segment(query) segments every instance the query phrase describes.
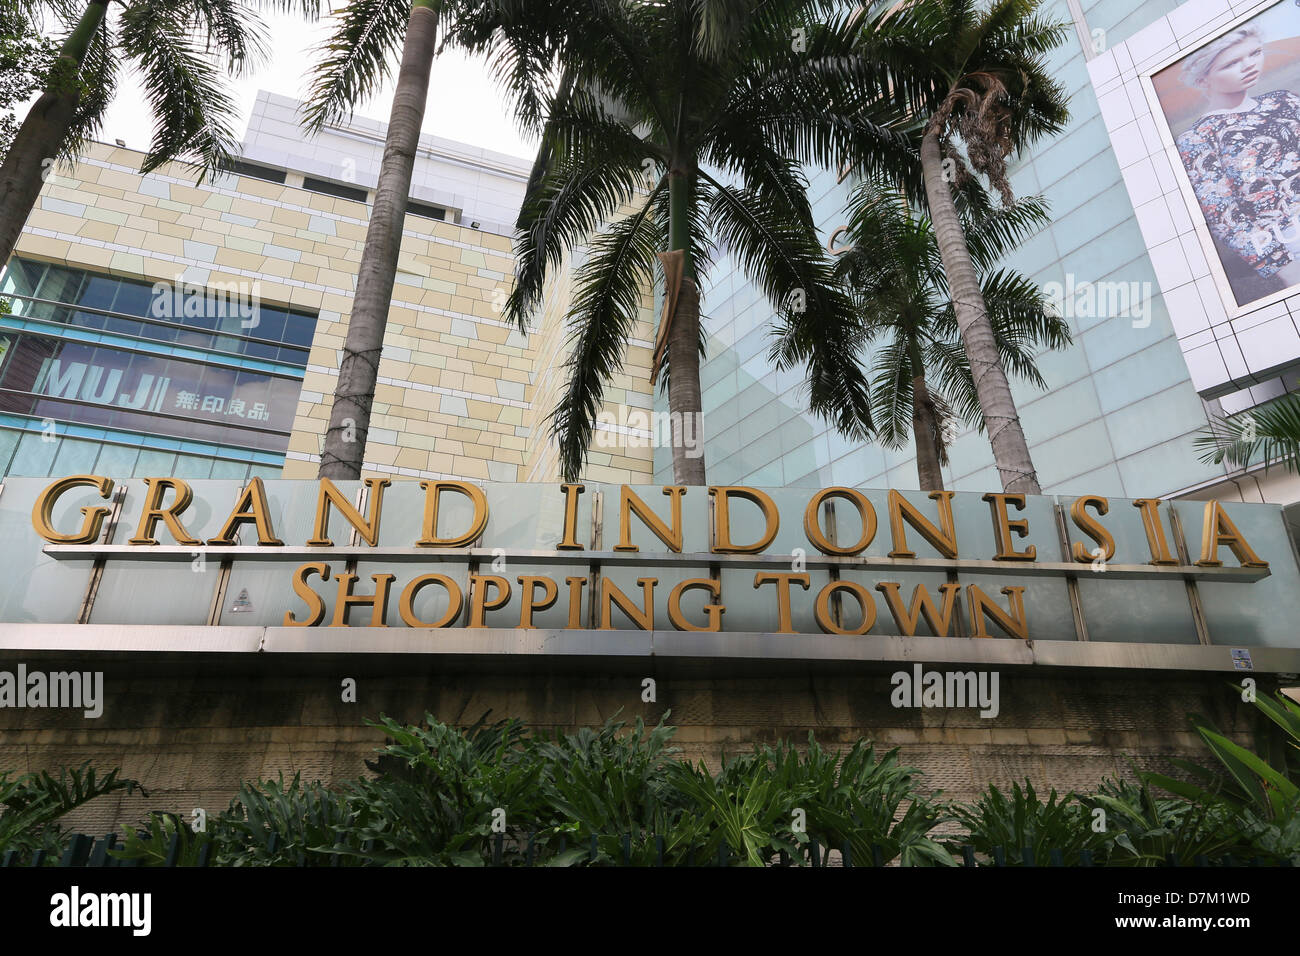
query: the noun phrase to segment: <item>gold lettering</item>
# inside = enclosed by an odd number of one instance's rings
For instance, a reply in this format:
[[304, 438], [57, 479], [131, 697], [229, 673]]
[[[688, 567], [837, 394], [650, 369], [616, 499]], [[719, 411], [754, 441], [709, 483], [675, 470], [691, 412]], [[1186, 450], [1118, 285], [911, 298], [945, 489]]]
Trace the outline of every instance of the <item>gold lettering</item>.
[[1028, 626], [1023, 601], [1024, 586], [1002, 588], [1001, 593], [1009, 597], [1010, 611], [1006, 611], [996, 604], [995, 600], [975, 585], [967, 585], [967, 596], [974, 635], [978, 638], [992, 637], [987, 629], [986, 617], [1013, 638], [1028, 640]]
[[577, 525], [577, 513], [579, 497], [586, 488], [581, 484], [561, 484], [565, 497], [564, 534], [562, 540], [555, 546], [559, 550], [584, 550], [584, 546], [576, 541]]
[[631, 542], [631, 513], [635, 513], [648, 528], [673, 552], [681, 553], [683, 540], [682, 513], [682, 497], [687, 489], [682, 486], [665, 486], [662, 493], [671, 499], [671, 528], [662, 521], [628, 485], [622, 485], [620, 501], [620, 531], [619, 542], [613, 549], [617, 551], [639, 551], [638, 547]]
[[678, 631], [717, 632], [721, 630], [721, 616], [725, 611], [725, 605], [715, 603], [707, 604], [703, 609], [709, 624], [702, 627], [693, 625], [686, 621], [681, 611], [681, 600], [686, 590], [701, 589], [709, 591], [715, 602], [721, 599], [721, 585], [719, 581], [709, 578], [686, 579], [675, 586], [671, 591], [668, 603], [668, 613], [670, 621]]
[[1022, 538], [1028, 535], [1028, 518], [1012, 520], [1008, 516], [1007, 505], [1012, 504], [1019, 510], [1025, 510], [1027, 497], [1023, 494], [990, 493], [982, 496], [982, 500], [989, 503], [993, 521], [997, 551], [992, 560], [1015, 561], [1033, 561], [1036, 557], [1036, 548], [1032, 544], [1022, 552], [1016, 551], [1011, 539], [1012, 531]]
[[259, 545], [280, 546], [283, 542], [275, 537], [270, 519], [264, 484], [260, 477], [253, 477], [241, 494], [233, 510], [217, 537], [210, 539], [208, 543], [215, 546], [235, 545], [234, 535], [238, 526], [250, 522], [254, 522], [257, 532]]
[[957, 558], [957, 547], [951, 500], [953, 491], [934, 491], [929, 493], [929, 497], [938, 503], [940, 526], [936, 527], [918, 509], [896, 490], [890, 490], [888, 494], [888, 506], [893, 547], [888, 557], [913, 559], [917, 556], [907, 548], [904, 522], [911, 525], [945, 558], [953, 559]]
[[1170, 551], [1159, 512], [1160, 499], [1145, 498], [1133, 500], [1133, 506], [1140, 509], [1149, 548], [1152, 559], [1149, 563], [1153, 565], [1178, 565], [1178, 561]]
[[[533, 613], [546, 610], [556, 603], [558, 596], [558, 587], [555, 581], [546, 576], [519, 576], [517, 579], [522, 588], [523, 599], [521, 605], [520, 628], [533, 628]], [[543, 588], [543, 598], [539, 601], [535, 599], [536, 587], [539, 583]]]
[[885, 595], [886, 603], [899, 631], [905, 636], [915, 636], [920, 617], [923, 616], [935, 636], [945, 637], [949, 635], [957, 595], [961, 586], [954, 582], [946, 582], [939, 587], [943, 600], [942, 613], [938, 611], [925, 585], [919, 583], [914, 589], [910, 607], [905, 609], [901, 597], [901, 584], [893, 582], [880, 582], [874, 587]]
[[1211, 500], [1205, 504], [1204, 512], [1201, 557], [1195, 564], [1202, 567], [1219, 567], [1218, 550], [1226, 544], [1243, 567], [1268, 568], [1268, 562], [1264, 561], [1255, 553], [1217, 500]]
[[[842, 487], [831, 487], [817, 492], [810, 500], [805, 510], [804, 521], [805, 534], [811, 544], [825, 554], [838, 555], [857, 555], [869, 546], [876, 532], [877, 520], [875, 511], [869, 500], [860, 491]], [[852, 547], [842, 547], [832, 544], [822, 530], [820, 522], [820, 506], [827, 498], [842, 498], [852, 503], [857, 510], [863, 529], [860, 539]]]
[[[470, 574], [470, 595], [471, 607], [469, 628], [486, 628], [485, 619], [486, 611], [500, 608], [510, 600], [511, 586], [506, 578], [494, 575], [480, 575]], [[497, 593], [493, 598], [488, 596], [488, 586], [497, 588]]]
[[369, 516], [365, 518], [329, 478], [321, 478], [313, 535], [305, 544], [310, 547], [330, 547], [334, 544], [328, 537], [328, 523], [331, 505], [337, 508], [350, 525], [356, 529], [369, 546], [376, 547], [378, 543], [384, 489], [391, 483], [390, 479], [365, 478], [364, 483], [370, 493], [368, 503]]
[[347, 615], [352, 606], [370, 606], [372, 610], [370, 627], [386, 627], [386, 617], [390, 586], [396, 575], [389, 573], [370, 575], [376, 586], [375, 594], [369, 595], [354, 595], [351, 590], [358, 577], [355, 573], [349, 572], [337, 575], [338, 589], [331, 626], [340, 627], [350, 626], [347, 622]]
[[[153, 536], [155, 526], [159, 520], [163, 521], [172, 537], [181, 545], [200, 545], [200, 541], [189, 534], [179, 520], [180, 514], [185, 511], [193, 500], [192, 488], [184, 480], [173, 478], [146, 478], [147, 490], [136, 536], [130, 539], [132, 545], [155, 545], [159, 543]], [[162, 498], [169, 489], [175, 491], [175, 501], [165, 509], [162, 505]]]
[[311, 627], [318, 626], [325, 617], [326, 607], [324, 600], [307, 583], [307, 578], [314, 574], [320, 576], [323, 582], [330, 579], [330, 566], [325, 563], [308, 563], [297, 568], [292, 579], [293, 591], [308, 605], [308, 616], [303, 620], [297, 620], [292, 612], [286, 611], [282, 626], [296, 626]]
[[[709, 495], [715, 497], [715, 539], [712, 549], [713, 553], [759, 553], [768, 547], [775, 538], [779, 528], [779, 514], [773, 500], [764, 492], [757, 489], [739, 486], [718, 486], [708, 488]], [[748, 545], [736, 545], [731, 541], [729, 515], [729, 500], [733, 497], [749, 501], [757, 505], [763, 513], [765, 528], [763, 536], [755, 543]]]
[[[1076, 526], [1101, 546], [1103, 553], [1101, 560], [1108, 561], [1114, 556], [1116, 548], [1114, 536], [1085, 510], [1090, 507], [1095, 509], [1098, 515], [1107, 515], [1109, 507], [1108, 498], [1095, 495], [1086, 495], [1075, 499], [1070, 508], [1071, 518]], [[1074, 561], [1084, 563], [1091, 563], [1094, 557], [1091, 551], [1081, 542], [1072, 542], [1071, 551]]]
[[623, 592], [607, 577], [602, 577], [600, 584], [600, 630], [611, 630], [612, 605], [616, 603], [629, 619], [641, 630], [654, 630], [654, 606], [653, 593], [657, 582], [657, 578], [638, 578], [637, 583], [643, 590], [643, 608], [638, 608], [627, 595]]
[[572, 629], [577, 629], [581, 627], [581, 610], [583, 589], [588, 584], [588, 578], [579, 576], [566, 577], [566, 582], [569, 587], [569, 614], [567, 628]]
[[[456, 481], [426, 481], [420, 481], [420, 487], [426, 491], [425, 507], [423, 521], [423, 536], [416, 544], [420, 547], [440, 547], [453, 548], [469, 545], [481, 535], [487, 524], [489, 513], [488, 503], [482, 488], [469, 483]], [[470, 499], [474, 508], [473, 520], [468, 532], [448, 538], [438, 538], [437, 533], [440, 496], [444, 490], [458, 493]]]
[[[815, 602], [815, 618], [819, 626], [824, 633], [847, 635], [865, 635], [875, 623], [876, 611], [874, 600], [865, 586], [855, 581], [839, 580], [831, 581], [820, 590]], [[854, 595], [858, 601], [862, 615], [862, 621], [856, 629], [844, 629], [835, 623], [830, 611], [830, 601], [833, 594], [838, 591], [844, 591]]]
[[777, 587], [778, 619], [778, 633], [796, 633], [792, 627], [790, 588], [791, 583], [799, 584], [804, 590], [810, 589], [810, 576], [806, 573], [760, 572], [756, 573], [753, 586], [755, 590], [765, 583], [775, 583]]
[[[435, 573], [427, 573], [414, 578], [404, 589], [399, 602], [399, 613], [406, 626], [414, 628], [439, 628], [448, 626], [458, 618], [463, 606], [463, 595], [457, 583], [446, 575]], [[414, 602], [419, 592], [426, 586], [436, 582], [447, 591], [449, 603], [448, 609], [441, 618], [431, 623], [423, 622], [414, 615]]]
[[64, 534], [53, 530], [53, 510], [59, 497], [71, 488], [85, 486], [96, 488], [100, 498], [109, 499], [114, 485], [112, 478], [90, 475], [79, 475], [59, 479], [45, 488], [36, 499], [32, 512], [32, 521], [35, 532], [48, 542], [60, 544], [91, 544], [99, 537], [104, 520], [112, 512], [109, 506], [81, 507], [80, 511], [84, 519], [81, 527], [76, 533]]

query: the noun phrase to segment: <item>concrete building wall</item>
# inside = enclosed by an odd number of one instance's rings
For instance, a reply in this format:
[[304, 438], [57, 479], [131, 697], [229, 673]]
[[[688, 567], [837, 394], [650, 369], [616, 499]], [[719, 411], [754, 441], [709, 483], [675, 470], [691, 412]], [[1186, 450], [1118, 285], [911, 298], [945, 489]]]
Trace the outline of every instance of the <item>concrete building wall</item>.
[[[1211, 761], [1187, 722], [1187, 712], [1203, 713], [1242, 745], [1254, 745], [1249, 708], [1233, 703], [1222, 674], [1142, 673], [1093, 674], [1084, 682], [1068, 671], [1002, 670], [1000, 683], [1001, 713], [990, 720], [963, 709], [897, 709], [890, 704], [890, 669], [828, 674], [788, 668], [747, 675], [655, 668], [658, 701], [641, 702], [642, 667], [602, 663], [580, 671], [452, 670], [424, 661], [387, 664], [381, 659], [306, 665], [270, 658], [228, 666], [206, 657], [200, 664], [105, 660], [93, 666], [106, 670], [107, 700], [102, 718], [90, 721], [69, 710], [0, 710], [0, 765], [20, 772], [74, 766], [87, 759], [140, 781], [151, 795], [116, 795], [97, 802], [68, 822], [95, 834], [134, 822], [148, 810], [224, 810], [241, 782], [300, 774], [335, 786], [362, 773], [384, 736], [362, 722], [382, 714], [417, 723], [427, 712], [448, 723], [467, 726], [483, 715], [518, 717], [535, 729], [566, 730], [599, 725], [616, 714], [629, 722], [639, 716], [652, 725], [666, 714], [683, 758], [718, 767], [722, 759], [783, 738], [802, 745], [810, 730], [824, 746], [846, 749], [862, 737], [874, 742], [879, 752], [898, 746], [904, 763], [922, 770], [921, 791], [942, 790], [946, 799], [972, 800], [989, 782], [1003, 788], [1028, 777], [1038, 791], [1092, 790], [1106, 777], [1132, 777], [1132, 767], [1176, 773], [1171, 758]], [[341, 703], [339, 689], [343, 676], [356, 677], [358, 703]], [[76, 667], [92, 666], [83, 655]]]

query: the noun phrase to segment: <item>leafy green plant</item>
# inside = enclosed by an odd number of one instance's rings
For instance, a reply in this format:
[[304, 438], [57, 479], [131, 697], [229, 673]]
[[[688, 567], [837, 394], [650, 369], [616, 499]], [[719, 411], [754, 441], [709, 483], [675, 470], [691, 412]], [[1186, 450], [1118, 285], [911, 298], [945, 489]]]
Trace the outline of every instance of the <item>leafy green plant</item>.
[[1002, 853], [1004, 865], [1022, 865], [1025, 848], [1031, 850], [1033, 865], [1049, 866], [1052, 850], [1060, 850], [1065, 865], [1078, 865], [1082, 850], [1096, 851], [1102, 842], [1101, 835], [1093, 832], [1084, 806], [1072, 791], [1060, 797], [1053, 788], [1046, 800], [1042, 800], [1026, 777], [1024, 788], [1015, 782], [1007, 795], [991, 784], [974, 804], [952, 804], [952, 816], [967, 829], [968, 835], [948, 843], [955, 852], [967, 844], [988, 863]]
[[120, 777], [117, 768], [101, 777], [87, 760], [76, 768], [60, 770], [57, 778], [46, 771], [25, 774], [11, 781], [8, 771], [0, 773], [0, 852], [15, 850], [24, 853], [45, 849], [53, 861], [62, 847], [63, 835], [59, 819], [74, 810], [105, 795], [123, 790], [129, 793], [136, 789], [144, 790], [136, 780]]
[[404, 726], [387, 717], [368, 725], [383, 728], [391, 741], [372, 768], [384, 771], [380, 778], [356, 780], [346, 792], [352, 815], [339, 831], [342, 845], [320, 845], [315, 850], [359, 857], [390, 865], [484, 865], [488, 860], [485, 853], [494, 820], [504, 811], [505, 820], [527, 825], [535, 821], [540, 792], [538, 784], [542, 768], [522, 742], [524, 727], [515, 720], [486, 724], [486, 715], [467, 731], [457, 730], [426, 714], [426, 726]]
[[1100, 864], [1118, 866], [1163, 866], [1172, 861], [1190, 866], [1199, 857], [1214, 861], [1231, 852], [1248, 855], [1247, 844], [1233, 815], [1221, 805], [1155, 797], [1146, 781], [1103, 780], [1096, 794], [1078, 798], [1091, 814], [1098, 809], [1104, 810], [1105, 827], [1097, 849]]

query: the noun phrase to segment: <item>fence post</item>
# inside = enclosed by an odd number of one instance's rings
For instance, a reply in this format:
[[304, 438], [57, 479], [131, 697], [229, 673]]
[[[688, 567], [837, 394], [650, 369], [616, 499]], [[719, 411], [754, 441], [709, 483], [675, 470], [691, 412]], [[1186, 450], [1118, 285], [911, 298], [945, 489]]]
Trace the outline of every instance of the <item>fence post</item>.
[[1060, 867], [1064, 866], [1063, 853], [1060, 849], [1049, 849], [1049, 865], [1055, 867]]
[[973, 846], [966, 845], [961, 848], [963, 859], [963, 865], [966, 867], [977, 867]]
[[97, 842], [90, 856], [87, 866], [94, 867], [113, 866], [116, 861], [107, 855], [107, 851], [115, 848], [117, 835], [110, 833]]
[[852, 868], [852, 860], [851, 845], [846, 841], [842, 846], [841, 850], [842, 858], [842, 865], [846, 868]]
[[1005, 852], [1003, 847], [999, 846], [995, 846], [992, 851], [995, 866], [1000, 867], [1006, 866]]
[[622, 837], [622, 850], [623, 866], [631, 866], [631, 841], [630, 834], [625, 833]]
[[1032, 867], [1036, 865], [1034, 849], [1031, 847], [1022, 847], [1021, 853], [1023, 866]]
[[819, 846], [816, 838], [811, 838], [809, 843], [810, 853], [810, 858], [811, 866], [815, 868], [820, 866], [819, 855], [820, 857]]
[[526, 857], [525, 861], [527, 866], [531, 867], [534, 862], [534, 851], [535, 831], [529, 830], [526, 848]]
[[79, 867], [84, 866], [92, 846], [93, 841], [90, 836], [78, 833], [72, 835], [58, 865], [62, 867]]
[[492, 858], [492, 866], [501, 866], [503, 858], [503, 847], [504, 833], [499, 832], [493, 835]]
[[660, 835], [656, 835], [655, 839], [656, 851], [656, 866], [661, 867], [664, 865], [663, 859], [664, 855], [664, 838]]
[[1080, 856], [1079, 865], [1082, 867], [1093, 867], [1093, 855], [1091, 850], [1084, 849], [1080, 851]]
[[169, 843], [168, 850], [165, 859], [164, 866], [169, 867], [177, 867], [181, 848], [181, 838], [179, 832], [174, 833]]
[[598, 847], [597, 836], [594, 832], [590, 838], [589, 858], [590, 862], [594, 863], [598, 856]]

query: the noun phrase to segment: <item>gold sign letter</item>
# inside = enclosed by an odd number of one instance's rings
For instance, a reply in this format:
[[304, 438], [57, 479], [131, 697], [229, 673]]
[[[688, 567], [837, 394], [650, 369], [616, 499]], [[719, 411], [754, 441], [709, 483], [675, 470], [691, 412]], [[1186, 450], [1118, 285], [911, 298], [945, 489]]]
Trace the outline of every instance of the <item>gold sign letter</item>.
[[938, 503], [940, 526], [936, 528], [924, 515], [899, 492], [891, 489], [888, 495], [888, 506], [893, 547], [888, 557], [895, 558], [915, 559], [915, 553], [907, 549], [904, 522], [911, 524], [944, 558], [953, 559], [957, 558], [957, 547], [951, 500], [953, 491], [934, 491], [929, 493], [929, 497]]
[[643, 589], [643, 607], [639, 608], [607, 577], [600, 577], [600, 629], [607, 630], [613, 629], [611, 624], [612, 606], [615, 602], [639, 630], [654, 630], [654, 589], [657, 584], [657, 578], [639, 578], [636, 583]]
[[79, 475], [59, 479], [44, 489], [36, 499], [32, 513], [33, 529], [46, 541], [59, 544], [91, 544], [98, 538], [104, 519], [113, 510], [107, 506], [83, 507], [79, 510], [85, 519], [79, 531], [69, 534], [61, 534], [52, 528], [52, 512], [58, 498], [66, 491], [74, 487], [87, 486], [97, 488], [100, 498], [109, 499], [114, 483], [111, 478], [101, 476]]
[[271, 524], [264, 485], [261, 477], [253, 477], [242, 493], [229, 517], [217, 537], [210, 539], [208, 543], [215, 546], [234, 545], [234, 534], [237, 527], [243, 523], [253, 522], [257, 530], [259, 545], [283, 545], [282, 541], [276, 538]]
[[561, 487], [565, 496], [564, 535], [562, 540], [555, 546], [559, 550], [584, 550], [584, 546], [576, 541], [578, 499], [586, 488], [581, 484], [563, 484]]
[[[711, 550], [715, 553], [759, 553], [768, 547], [775, 538], [779, 528], [779, 516], [775, 503], [765, 492], [752, 488], [737, 486], [709, 487], [708, 492], [715, 499], [715, 540]], [[765, 533], [756, 543], [748, 545], [736, 545], [731, 541], [729, 517], [729, 500], [732, 496], [755, 503], [762, 511], [765, 521]]]
[[1152, 559], [1149, 563], [1153, 565], [1177, 565], [1178, 561], [1171, 553], [1165, 535], [1159, 511], [1160, 499], [1135, 499], [1132, 504], [1141, 510], [1142, 519]]
[[875, 587], [885, 595], [886, 603], [900, 633], [905, 636], [915, 636], [920, 617], [923, 616], [935, 636], [948, 637], [957, 595], [961, 586], [954, 582], [946, 582], [938, 587], [943, 597], [942, 613], [938, 611], [924, 584], [915, 586], [910, 607], [905, 609], [901, 597], [901, 584], [893, 582], [880, 582]]
[[978, 638], [986, 638], [991, 636], [987, 629], [986, 617], [994, 623], [1011, 637], [1028, 641], [1028, 627], [1023, 601], [1024, 586], [1002, 588], [1001, 592], [1009, 597], [1010, 612], [1004, 610], [988, 595], [977, 586], [972, 584], [967, 586], [967, 595], [974, 636]]
[[[200, 545], [200, 541], [192, 537], [180, 523], [179, 517], [192, 501], [192, 489], [185, 481], [175, 478], [146, 478], [147, 492], [136, 535], [129, 542], [134, 545], [157, 545], [158, 541], [153, 537], [154, 527], [161, 519], [175, 540], [181, 545]], [[174, 502], [165, 509], [162, 505], [163, 496], [169, 489], [174, 490], [176, 495]]]
[[292, 579], [293, 591], [308, 605], [308, 616], [300, 621], [295, 618], [292, 612], [286, 611], [282, 626], [298, 626], [311, 627], [318, 626], [324, 618], [326, 611], [325, 601], [307, 585], [307, 579], [313, 574], [320, 576], [323, 582], [330, 579], [330, 566], [325, 563], [308, 563], [297, 568]]
[[386, 619], [389, 590], [395, 575], [388, 573], [370, 575], [376, 586], [375, 594], [369, 595], [354, 595], [351, 588], [358, 578], [356, 574], [348, 572], [337, 576], [338, 590], [331, 627], [347, 627], [347, 613], [353, 605], [372, 607], [370, 627], [386, 627]]
[[384, 488], [391, 483], [390, 479], [365, 478], [364, 482], [369, 492], [368, 507], [369, 517], [364, 518], [347, 498], [330, 479], [322, 477], [316, 510], [313, 537], [305, 543], [310, 547], [330, 547], [334, 544], [328, 537], [328, 523], [331, 505], [335, 506], [353, 528], [357, 530], [370, 547], [377, 547], [378, 541]]
[[685, 620], [681, 608], [681, 598], [687, 590], [702, 589], [709, 591], [715, 602], [721, 598], [721, 585], [719, 581], [709, 578], [686, 579], [675, 586], [671, 591], [668, 603], [668, 613], [670, 621], [677, 630], [686, 631], [703, 631], [716, 632], [721, 630], [721, 616], [725, 611], [725, 605], [714, 603], [705, 605], [704, 611], [709, 623], [703, 627], [692, 625]]
[[[417, 546], [454, 548], [469, 545], [481, 535], [487, 524], [489, 512], [486, 496], [480, 487], [469, 483], [454, 481], [425, 481], [419, 483], [426, 493], [423, 527], [423, 537], [417, 542]], [[437, 537], [438, 515], [440, 495], [443, 490], [452, 491], [463, 495], [470, 499], [474, 507], [473, 521], [469, 530], [461, 535], [444, 539]]]
[[[831, 581], [820, 590], [815, 602], [815, 619], [824, 633], [848, 635], [865, 635], [875, 623], [876, 611], [874, 600], [865, 586], [857, 582], [845, 580]], [[845, 591], [855, 596], [860, 606], [862, 614], [861, 624], [855, 629], [846, 629], [836, 625], [830, 612], [830, 600], [835, 591]]]
[[[1108, 561], [1114, 556], [1116, 548], [1114, 536], [1086, 511], [1087, 507], [1095, 508], [1098, 515], [1107, 515], [1109, 506], [1108, 498], [1095, 495], [1086, 495], [1075, 499], [1070, 508], [1071, 517], [1076, 526], [1095, 541], [1103, 550], [1102, 561]], [[1091, 563], [1094, 555], [1080, 542], [1072, 542], [1071, 551], [1074, 561], [1084, 563]]]
[[990, 493], [982, 496], [982, 500], [989, 503], [993, 521], [997, 551], [992, 560], [1015, 561], [1033, 561], [1036, 557], [1036, 548], [1032, 544], [1022, 552], [1015, 551], [1010, 534], [1014, 532], [1020, 537], [1026, 537], [1029, 531], [1027, 518], [1012, 520], [1008, 517], [1007, 504], [1014, 504], [1018, 511], [1026, 508], [1026, 496], [1022, 494]]
[[1253, 567], [1268, 568], [1268, 562], [1264, 561], [1255, 553], [1217, 500], [1211, 500], [1205, 504], [1204, 512], [1201, 557], [1195, 564], [1202, 567], [1218, 567], [1222, 565], [1218, 558], [1218, 550], [1226, 544], [1243, 567]]
[[[558, 597], [558, 586], [553, 579], [543, 576], [519, 576], [517, 580], [522, 587], [523, 600], [522, 601], [519, 628], [535, 628], [532, 619], [534, 612], [548, 609], [555, 604]], [[543, 596], [540, 601], [536, 599], [536, 587], [539, 583], [543, 588]]]
[[673, 552], [681, 553], [683, 540], [682, 513], [682, 497], [686, 491], [685, 486], [665, 486], [662, 493], [671, 498], [671, 528], [664, 523], [628, 485], [621, 485], [619, 518], [620, 524], [619, 542], [613, 549], [617, 551], [639, 551], [638, 547], [631, 542], [630, 516], [634, 511], [644, 524]]
[[[446, 575], [435, 573], [427, 573], [414, 578], [404, 589], [399, 602], [399, 613], [406, 626], [414, 628], [439, 628], [448, 626], [459, 617], [463, 604], [463, 595], [457, 583]], [[448, 593], [449, 606], [443, 617], [434, 622], [424, 622], [415, 617], [414, 610], [414, 602], [419, 592], [426, 586], [433, 583], [441, 585]]]
[[753, 588], [757, 590], [764, 583], [773, 583], [777, 584], [778, 622], [778, 633], [797, 633], [792, 626], [790, 592], [790, 583], [797, 583], [805, 590], [810, 589], [810, 576], [806, 573], [757, 572], [755, 576]]
[[[867, 549], [874, 537], [877, 526], [876, 514], [869, 500], [860, 491], [842, 487], [832, 487], [819, 491], [811, 498], [805, 511], [804, 522], [805, 534], [811, 544], [825, 554], [838, 555], [856, 555]], [[851, 547], [842, 547], [832, 544], [822, 530], [820, 522], [820, 506], [826, 499], [835, 497], [845, 499], [853, 504], [858, 513], [863, 529], [860, 539]]]

